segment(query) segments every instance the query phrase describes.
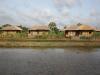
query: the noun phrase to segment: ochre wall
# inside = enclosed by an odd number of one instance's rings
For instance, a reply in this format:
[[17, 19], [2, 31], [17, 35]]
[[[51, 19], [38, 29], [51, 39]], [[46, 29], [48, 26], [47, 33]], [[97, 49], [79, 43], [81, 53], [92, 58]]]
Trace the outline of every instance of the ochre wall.
[[77, 32], [71, 32], [69, 31], [67, 35], [65, 32], [66, 37], [75, 36], [75, 33]]
[[79, 36], [84, 36], [89, 37], [93, 35], [93, 32], [81, 32], [83, 33]]
[[10, 37], [14, 36], [19, 32], [21, 31], [3, 31], [0, 33], [0, 37]]
[[31, 37], [29, 38], [37, 36], [48, 35], [48, 31], [30, 31], [30, 34], [29, 32], [28, 37]]
[[[82, 36], [84, 36], [89, 37], [93, 35], [93, 31], [89, 32], [91, 31], [82, 31], [77, 33], [79, 33], [79, 37]], [[67, 31], [69, 32], [65, 32], [65, 36], [68, 37], [72, 37], [76, 36], [76, 34], [77, 32], [73, 31]]]

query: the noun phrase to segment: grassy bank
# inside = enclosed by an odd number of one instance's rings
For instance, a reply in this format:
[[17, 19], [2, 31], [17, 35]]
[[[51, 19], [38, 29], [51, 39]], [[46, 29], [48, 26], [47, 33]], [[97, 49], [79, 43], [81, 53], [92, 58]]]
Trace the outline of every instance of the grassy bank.
[[26, 39], [22, 40], [15, 40], [8, 39], [4, 40], [0, 40], [0, 47], [100, 47], [100, 41], [93, 40], [95, 41], [91, 40], [49, 40], [51, 39], [47, 40], [45, 40], [39, 39], [41, 40], [36, 40], [34, 39], [35, 40], [31, 39], [24, 40]]
[[9, 37], [11, 38], [7, 37], [4, 37], [0, 38], [0, 47], [100, 47], [100, 39], [95, 39], [97, 38], [93, 39], [88, 38], [86, 39], [87, 38], [79, 39], [75, 39], [65, 38], [63, 35], [63, 33], [60, 33], [56, 35], [54, 34], [49, 34], [48, 36], [38, 37], [33, 38], [29, 38], [21, 34], [17, 35], [14, 37]]

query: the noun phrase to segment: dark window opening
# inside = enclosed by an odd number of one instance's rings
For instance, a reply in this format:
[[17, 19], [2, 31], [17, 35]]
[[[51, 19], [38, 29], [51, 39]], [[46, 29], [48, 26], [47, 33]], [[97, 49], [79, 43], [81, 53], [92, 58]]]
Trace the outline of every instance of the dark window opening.
[[68, 32], [65, 33], [68, 35]]
[[90, 35], [92, 32], [89, 32]]
[[77, 31], [75, 35], [78, 36], [79, 36], [80, 33], [78, 32]]

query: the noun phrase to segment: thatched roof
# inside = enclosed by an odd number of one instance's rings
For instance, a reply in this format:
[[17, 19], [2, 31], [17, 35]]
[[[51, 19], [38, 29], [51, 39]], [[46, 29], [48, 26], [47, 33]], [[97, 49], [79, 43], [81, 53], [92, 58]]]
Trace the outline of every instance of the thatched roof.
[[80, 26], [76, 25], [72, 25], [67, 27], [66, 26], [65, 30], [95, 30], [95, 27], [87, 25], [78, 25]]
[[95, 30], [95, 27], [87, 25], [80, 25], [78, 28], [78, 30]]
[[36, 25], [32, 26], [29, 30], [50, 30], [48, 26], [46, 25]]
[[11, 25], [11, 26], [2, 27], [2, 29], [0, 30], [7, 31], [11, 31], [9, 30], [14, 31], [21, 31], [22, 29], [17, 26], [15, 26]]
[[67, 26], [64, 30], [78, 30], [78, 26], [76, 25], [69, 25], [71, 26]]
[[96, 31], [99, 32], [100, 32], [100, 28], [96, 28]]

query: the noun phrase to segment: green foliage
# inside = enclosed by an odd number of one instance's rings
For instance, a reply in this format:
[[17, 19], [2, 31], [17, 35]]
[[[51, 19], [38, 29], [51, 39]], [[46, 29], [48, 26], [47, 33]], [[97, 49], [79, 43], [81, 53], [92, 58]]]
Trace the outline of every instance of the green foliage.
[[100, 32], [94, 32], [94, 36], [96, 37], [100, 37]]
[[60, 32], [57, 33], [57, 34], [50, 32], [49, 31], [48, 38], [51, 39], [64, 39], [65, 38], [64, 35], [64, 31]]
[[50, 31], [48, 36], [50, 36], [47, 38], [54, 39], [61, 39], [65, 38], [64, 35], [64, 31], [59, 31], [59, 30], [56, 26], [54, 30], [55, 31]]
[[49, 26], [50, 30], [51, 33], [54, 34], [58, 34], [59, 33], [59, 29], [57, 27], [55, 22], [50, 22], [48, 26]]
[[28, 35], [24, 32], [20, 32], [22, 33], [17, 33], [16, 36], [18, 38], [27, 38]]
[[81, 26], [83, 24], [79, 23], [78, 22], [77, 26]]
[[21, 31], [27, 33], [28, 32], [28, 28], [21, 25], [17, 27], [19, 27], [23, 30]]
[[88, 40], [93, 38], [91, 37], [81, 36], [80, 39], [85, 40], [87, 40], [88, 38]]
[[46, 35], [40, 35], [38, 36], [38, 35], [33, 38], [34, 39], [47, 39], [49, 37]]
[[50, 30], [54, 31], [54, 28], [56, 28], [56, 23], [54, 22], [50, 22], [49, 25]]
[[60, 36], [64, 36], [64, 31], [62, 31], [60, 32], [59, 33]]
[[2, 27], [11, 26], [10, 24], [5, 24], [3, 25], [2, 26]]

